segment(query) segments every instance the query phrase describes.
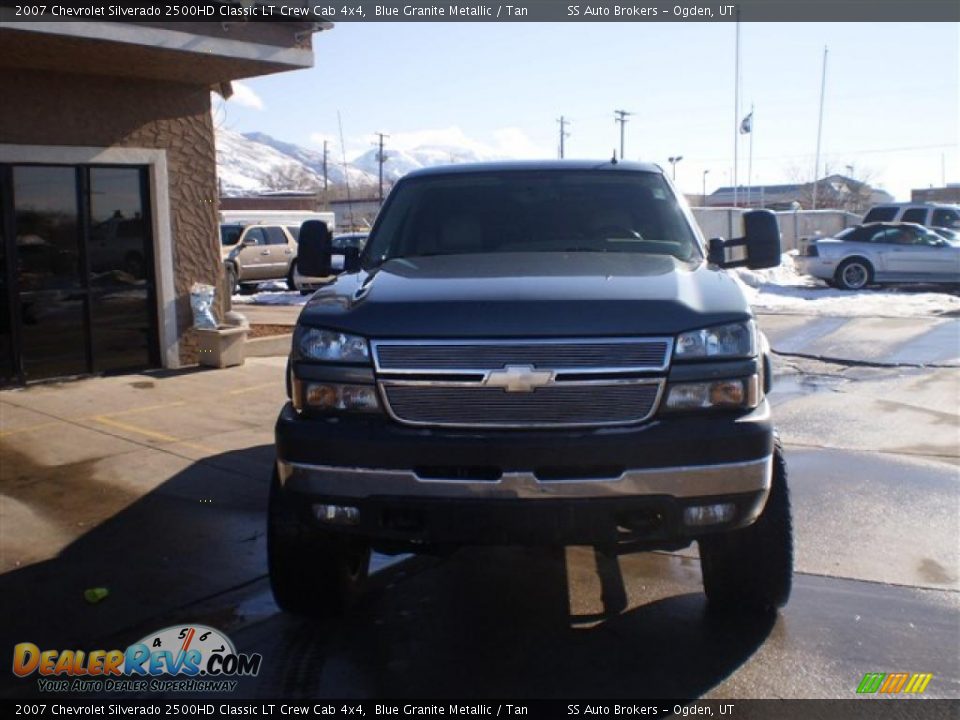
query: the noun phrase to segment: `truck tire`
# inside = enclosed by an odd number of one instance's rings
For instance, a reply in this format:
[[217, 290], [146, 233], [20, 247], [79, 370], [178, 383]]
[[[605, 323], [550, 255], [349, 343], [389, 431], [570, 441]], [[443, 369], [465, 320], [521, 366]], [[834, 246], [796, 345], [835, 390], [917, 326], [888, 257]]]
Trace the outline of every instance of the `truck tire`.
[[286, 612], [309, 617], [320, 618], [339, 614], [346, 610], [359, 594], [366, 579], [370, 555], [369, 545], [362, 540], [349, 536], [321, 530], [305, 522], [297, 513], [297, 509], [281, 488], [275, 469], [269, 499], [267, 538], [267, 554], [271, 588], [277, 605]]
[[729, 612], [764, 612], [784, 606], [789, 598], [792, 584], [793, 562], [793, 547], [792, 524], [786, 466], [778, 438], [774, 450], [772, 486], [763, 512], [751, 526], [728, 533], [705, 537], [699, 540], [700, 554], [704, 588], [711, 609]]

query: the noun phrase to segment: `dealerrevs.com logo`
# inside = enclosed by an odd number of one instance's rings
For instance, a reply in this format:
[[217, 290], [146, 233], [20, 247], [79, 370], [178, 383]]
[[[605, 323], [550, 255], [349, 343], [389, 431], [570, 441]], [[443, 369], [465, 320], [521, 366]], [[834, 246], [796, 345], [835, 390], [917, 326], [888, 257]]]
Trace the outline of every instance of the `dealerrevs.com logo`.
[[22, 679], [37, 675], [38, 689], [44, 692], [142, 692], [147, 691], [172, 692], [221, 692], [235, 690], [238, 676], [257, 676], [262, 660], [261, 654], [238, 653], [232, 641], [220, 631], [204, 625], [170, 626], [147, 636], [123, 650], [42, 650], [33, 643], [25, 642], [15, 645], [13, 656], [13, 673]]

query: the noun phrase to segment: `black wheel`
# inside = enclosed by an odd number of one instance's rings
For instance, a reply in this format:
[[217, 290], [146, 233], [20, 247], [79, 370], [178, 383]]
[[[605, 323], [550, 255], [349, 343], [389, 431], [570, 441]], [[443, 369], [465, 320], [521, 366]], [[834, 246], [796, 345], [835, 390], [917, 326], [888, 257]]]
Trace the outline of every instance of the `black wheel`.
[[239, 291], [239, 285], [236, 270], [233, 265], [227, 265], [225, 271], [226, 280], [228, 292], [232, 295], [236, 295]]
[[286, 280], [288, 290], [293, 291], [301, 290], [296, 281], [295, 275], [297, 266], [296, 259], [291, 264]]
[[837, 269], [835, 275], [835, 281], [840, 288], [848, 290], [859, 290], [864, 288], [873, 281], [873, 268], [869, 262], [861, 258], [850, 258], [841, 263]]
[[786, 468], [779, 440], [775, 443], [772, 484], [765, 508], [755, 523], [744, 529], [702, 538], [699, 543], [704, 588], [711, 608], [722, 611], [763, 612], [784, 606], [789, 598], [792, 584], [793, 562], [792, 522]]
[[276, 602], [282, 610], [295, 614], [313, 617], [322, 617], [342, 613], [360, 593], [367, 575], [370, 553], [368, 544], [361, 539], [324, 531], [310, 525], [298, 514], [297, 509], [280, 487], [276, 469], [271, 486], [268, 511], [267, 552], [271, 588]]

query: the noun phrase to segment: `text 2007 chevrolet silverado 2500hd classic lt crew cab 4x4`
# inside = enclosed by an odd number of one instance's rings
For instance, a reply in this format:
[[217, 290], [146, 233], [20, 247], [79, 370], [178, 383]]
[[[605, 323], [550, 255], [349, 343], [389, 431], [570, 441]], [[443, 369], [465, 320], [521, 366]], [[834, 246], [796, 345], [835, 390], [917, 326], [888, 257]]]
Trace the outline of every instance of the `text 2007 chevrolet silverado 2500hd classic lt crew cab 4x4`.
[[[282, 609], [311, 615], [341, 608], [363, 581], [371, 548], [386, 552], [425, 552], [465, 544], [582, 544], [614, 552], [680, 548], [699, 541], [704, 587], [712, 607], [769, 610], [787, 602], [792, 576], [792, 531], [785, 468], [765, 397], [771, 380], [767, 345], [729, 266], [768, 267], [780, 263], [777, 218], [764, 210], [745, 214], [745, 238], [704, 242], [688, 208], [656, 165], [564, 161], [457, 166], [416, 171], [399, 181], [390, 194], [362, 251], [348, 252], [338, 281], [316, 292], [298, 317], [288, 372], [289, 396], [276, 425], [277, 466], [269, 500], [268, 555], [273, 592]], [[300, 233], [300, 271], [316, 276], [330, 275], [331, 243], [325, 224], [305, 222]]]

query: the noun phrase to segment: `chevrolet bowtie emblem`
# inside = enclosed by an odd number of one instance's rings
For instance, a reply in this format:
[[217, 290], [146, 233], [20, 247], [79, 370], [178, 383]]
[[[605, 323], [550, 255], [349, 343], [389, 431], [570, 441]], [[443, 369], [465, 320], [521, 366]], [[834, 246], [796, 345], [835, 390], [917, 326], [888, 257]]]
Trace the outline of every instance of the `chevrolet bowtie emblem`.
[[519, 366], [510, 364], [502, 369], [489, 372], [484, 379], [483, 385], [489, 387], [498, 387], [503, 389], [507, 392], [531, 392], [540, 387], [552, 384], [555, 376], [555, 371], [537, 370], [532, 365]]

